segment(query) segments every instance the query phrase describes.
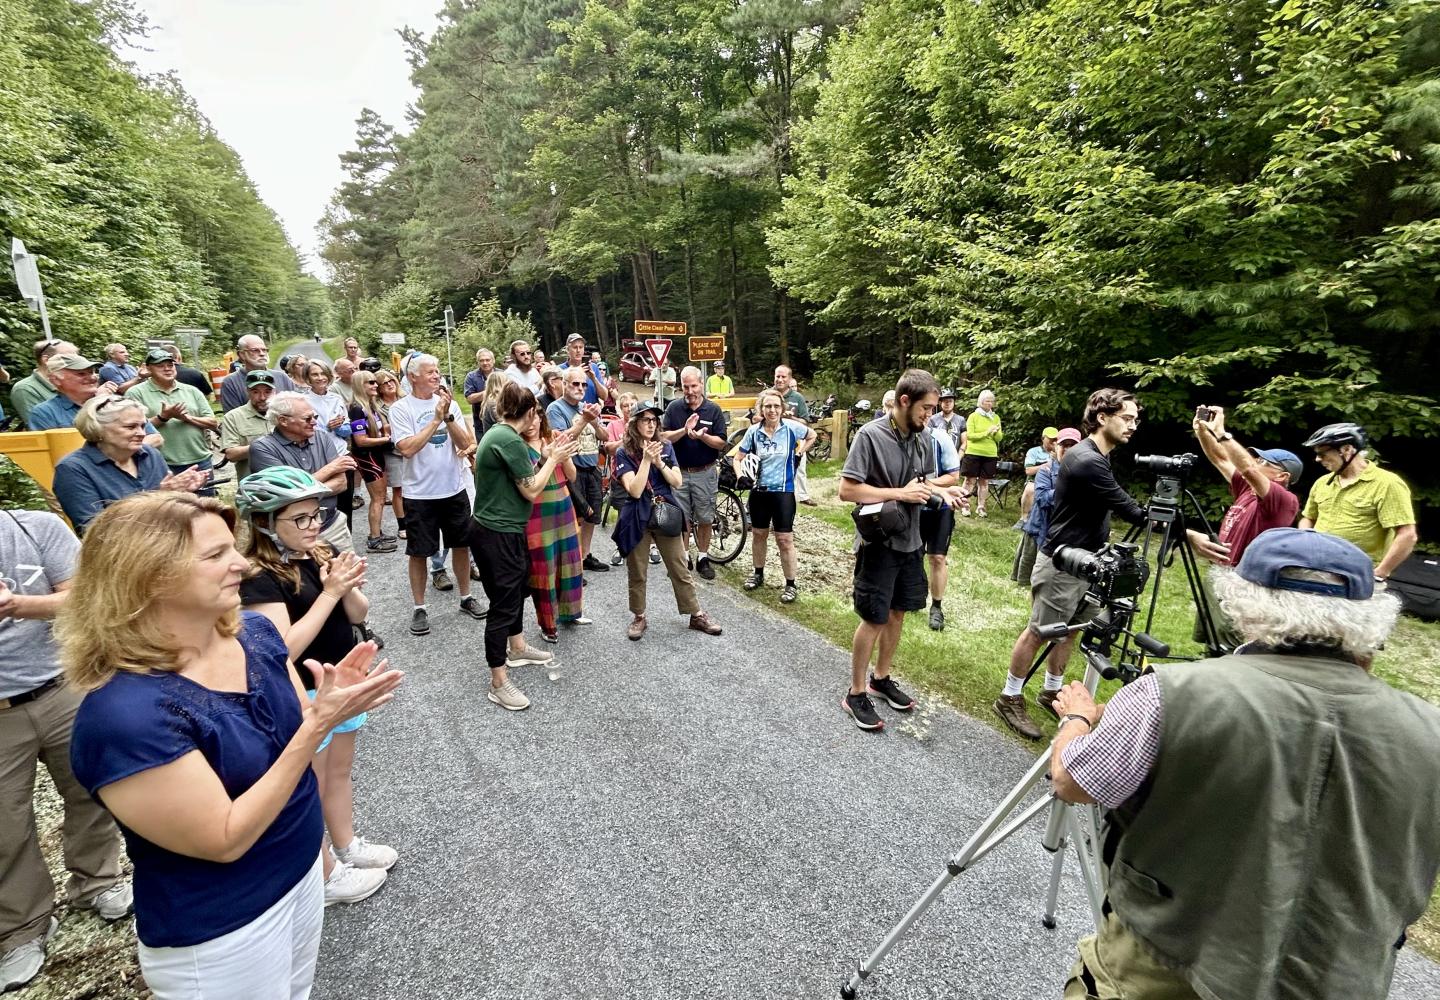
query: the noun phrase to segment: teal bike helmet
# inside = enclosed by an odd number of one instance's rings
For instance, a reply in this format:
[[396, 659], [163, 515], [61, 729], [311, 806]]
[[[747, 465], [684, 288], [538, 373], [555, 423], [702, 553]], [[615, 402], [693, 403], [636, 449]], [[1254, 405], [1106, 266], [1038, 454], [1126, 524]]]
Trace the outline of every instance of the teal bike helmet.
[[237, 485], [236, 496], [237, 509], [243, 516], [252, 516], [257, 513], [271, 513], [303, 500], [329, 498], [333, 491], [317, 481], [309, 472], [288, 466], [275, 466], [250, 474]]

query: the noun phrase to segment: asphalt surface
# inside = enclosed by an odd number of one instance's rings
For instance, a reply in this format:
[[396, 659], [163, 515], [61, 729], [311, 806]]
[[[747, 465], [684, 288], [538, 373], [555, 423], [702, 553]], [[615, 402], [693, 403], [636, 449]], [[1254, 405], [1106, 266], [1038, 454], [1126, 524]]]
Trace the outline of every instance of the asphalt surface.
[[[356, 768], [357, 825], [361, 834], [396, 847], [402, 857], [381, 893], [357, 905], [328, 909], [316, 996], [353, 998], [832, 997], [859, 957], [874, 948], [1034, 758], [991, 728], [923, 696], [913, 719], [884, 709], [885, 733], [861, 733], [840, 710], [849, 654], [717, 583], [698, 582], [704, 607], [726, 630], [720, 638], [687, 631], [659, 566], [649, 582], [650, 630], [640, 642], [627, 642], [624, 568], [590, 576], [586, 611], [597, 623], [563, 630], [556, 650], [564, 673], [553, 683], [535, 666], [513, 672], [534, 703], [526, 713], [508, 713], [486, 701], [481, 624], [459, 614], [457, 593], [429, 592], [430, 636], [411, 637], [403, 552], [370, 559], [371, 621], [407, 678], [398, 697], [363, 729]], [[961, 876], [862, 989], [861, 997], [1011, 1000], [1058, 996], [1089, 914], [1072, 860], [1062, 884], [1058, 931], [1039, 926], [1050, 863], [1033, 825]], [[1417, 999], [1440, 995], [1440, 967], [1406, 951], [1391, 996]], [[614, 551], [607, 537], [595, 544], [602, 559]]]

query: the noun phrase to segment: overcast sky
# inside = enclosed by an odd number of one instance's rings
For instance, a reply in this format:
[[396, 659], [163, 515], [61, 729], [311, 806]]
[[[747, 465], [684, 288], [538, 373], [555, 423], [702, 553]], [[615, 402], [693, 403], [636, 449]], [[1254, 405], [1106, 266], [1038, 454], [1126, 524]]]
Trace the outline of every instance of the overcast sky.
[[372, 107], [397, 130], [408, 131], [405, 108], [415, 97], [397, 28], [408, 25], [427, 35], [433, 32], [439, 0], [134, 0], [154, 26], [144, 51], [123, 52], [145, 73], [174, 70], [223, 139], [238, 152], [264, 200], [277, 212], [293, 243], [311, 258], [310, 270], [324, 276], [315, 258], [315, 225], [343, 175], [337, 156], [353, 145], [356, 119], [362, 107]]

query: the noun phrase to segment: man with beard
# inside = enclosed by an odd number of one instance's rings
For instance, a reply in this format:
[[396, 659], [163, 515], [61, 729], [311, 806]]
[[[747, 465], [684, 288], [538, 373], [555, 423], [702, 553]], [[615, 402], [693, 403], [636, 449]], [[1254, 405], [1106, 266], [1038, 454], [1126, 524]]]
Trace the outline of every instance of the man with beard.
[[267, 414], [270, 400], [275, 390], [274, 374], [264, 368], [246, 372], [247, 403], [226, 413], [221, 422], [221, 446], [224, 456], [234, 467], [237, 482], [250, 474], [249, 456], [251, 443], [270, 432]]

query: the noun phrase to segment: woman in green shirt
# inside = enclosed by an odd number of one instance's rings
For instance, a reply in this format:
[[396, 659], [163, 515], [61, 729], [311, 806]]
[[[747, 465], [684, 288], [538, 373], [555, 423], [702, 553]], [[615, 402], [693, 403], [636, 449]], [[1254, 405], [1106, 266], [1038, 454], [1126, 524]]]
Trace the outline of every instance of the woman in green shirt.
[[471, 548], [489, 604], [485, 636], [485, 655], [492, 676], [487, 698], [508, 711], [528, 709], [530, 702], [508, 675], [508, 668], [528, 664], [548, 664], [553, 655], [527, 646], [523, 633], [524, 596], [529, 592], [529, 556], [525, 533], [534, 504], [557, 467], [574, 455], [577, 446], [571, 435], [562, 432], [542, 449], [543, 463], [536, 469], [523, 436], [538, 419], [537, 399], [527, 387], [513, 382], [503, 387], [497, 406], [499, 421], [480, 439], [475, 456], [476, 493]]

